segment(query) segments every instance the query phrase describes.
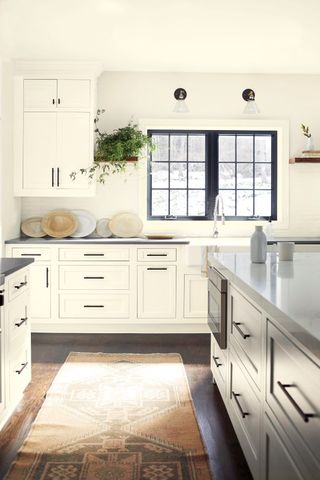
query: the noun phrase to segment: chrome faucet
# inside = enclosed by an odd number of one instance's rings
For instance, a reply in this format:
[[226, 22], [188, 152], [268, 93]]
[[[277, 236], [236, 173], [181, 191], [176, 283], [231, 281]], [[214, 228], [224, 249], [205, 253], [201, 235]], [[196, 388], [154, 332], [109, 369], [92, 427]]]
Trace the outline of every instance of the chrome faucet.
[[[221, 217], [221, 222], [223, 226], [225, 223], [223, 200], [222, 196], [218, 194], [215, 199], [214, 212], [214, 220], [213, 237], [217, 239], [219, 232], [218, 233], [217, 222], [217, 218], [219, 214]], [[219, 211], [219, 206], [220, 208], [220, 214], [218, 213]]]

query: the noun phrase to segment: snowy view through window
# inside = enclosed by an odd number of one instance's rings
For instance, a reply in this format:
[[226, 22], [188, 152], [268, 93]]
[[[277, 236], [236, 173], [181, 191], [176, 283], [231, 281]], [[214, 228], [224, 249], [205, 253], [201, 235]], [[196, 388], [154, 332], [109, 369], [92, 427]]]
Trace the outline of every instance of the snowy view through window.
[[258, 216], [267, 217], [271, 216], [272, 184], [272, 133], [248, 134], [244, 132], [220, 133], [211, 137], [217, 146], [215, 157], [210, 158], [206, 151], [207, 145], [207, 133], [193, 133], [158, 132], [152, 134], [152, 140], [156, 147], [151, 156], [149, 192], [150, 202], [149, 211], [151, 217], [163, 217], [167, 216], [182, 217], [203, 217], [212, 218], [212, 211], [206, 211], [208, 196], [208, 182], [214, 182], [213, 173], [208, 178], [207, 171], [209, 162], [216, 162], [216, 167], [209, 170], [218, 173], [217, 186], [214, 196], [218, 193], [224, 198], [225, 215], [231, 217], [249, 217]]

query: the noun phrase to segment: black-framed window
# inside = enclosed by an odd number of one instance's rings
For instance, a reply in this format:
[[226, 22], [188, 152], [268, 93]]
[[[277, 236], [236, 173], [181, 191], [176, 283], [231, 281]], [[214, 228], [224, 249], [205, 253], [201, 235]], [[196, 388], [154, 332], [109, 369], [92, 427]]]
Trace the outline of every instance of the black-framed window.
[[150, 153], [148, 165], [148, 219], [158, 219], [199, 220], [212, 219], [215, 199], [218, 194], [223, 198], [226, 218], [230, 220], [253, 220], [257, 218], [277, 219], [277, 131], [252, 131], [242, 130], [232, 131], [150, 130], [149, 133], [156, 148]]

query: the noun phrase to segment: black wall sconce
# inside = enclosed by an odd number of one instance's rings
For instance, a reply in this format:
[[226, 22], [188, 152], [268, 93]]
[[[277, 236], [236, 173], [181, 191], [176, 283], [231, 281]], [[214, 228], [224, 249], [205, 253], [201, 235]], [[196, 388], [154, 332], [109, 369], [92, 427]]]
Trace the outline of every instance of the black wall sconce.
[[177, 88], [174, 92], [174, 97], [176, 101], [173, 111], [176, 113], [185, 113], [189, 112], [189, 109], [185, 101], [185, 100], [187, 96], [187, 91], [183, 88]]
[[246, 105], [244, 110], [243, 113], [246, 114], [255, 114], [259, 113], [259, 110], [255, 101], [255, 92], [251, 89], [245, 89], [242, 93], [242, 98], [246, 101]]

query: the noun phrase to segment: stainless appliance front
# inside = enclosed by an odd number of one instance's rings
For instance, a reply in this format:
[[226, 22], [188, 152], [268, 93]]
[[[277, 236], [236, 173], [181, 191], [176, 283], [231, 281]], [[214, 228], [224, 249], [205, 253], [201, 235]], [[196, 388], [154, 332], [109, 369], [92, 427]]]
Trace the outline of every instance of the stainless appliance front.
[[208, 325], [218, 344], [221, 349], [225, 349], [227, 346], [227, 287], [228, 283], [226, 278], [217, 270], [214, 267], [210, 267], [208, 271], [208, 276], [209, 280], [208, 285]]

